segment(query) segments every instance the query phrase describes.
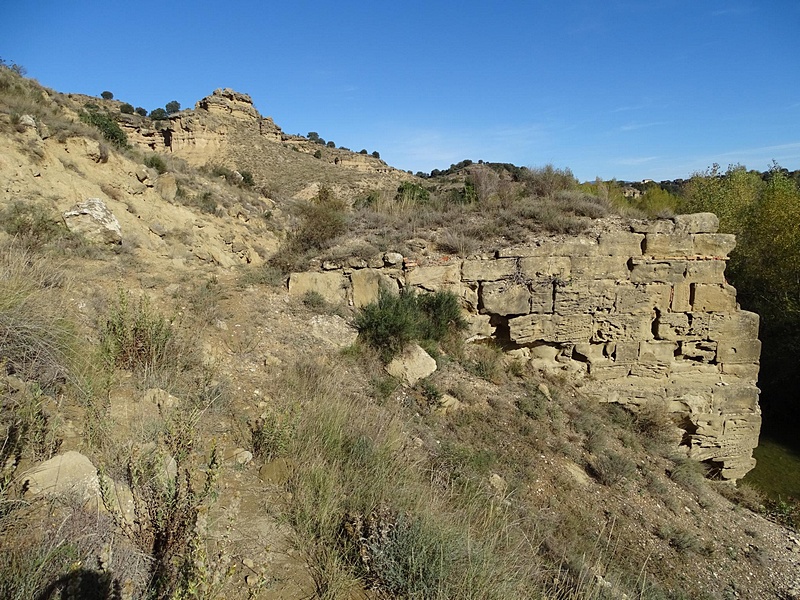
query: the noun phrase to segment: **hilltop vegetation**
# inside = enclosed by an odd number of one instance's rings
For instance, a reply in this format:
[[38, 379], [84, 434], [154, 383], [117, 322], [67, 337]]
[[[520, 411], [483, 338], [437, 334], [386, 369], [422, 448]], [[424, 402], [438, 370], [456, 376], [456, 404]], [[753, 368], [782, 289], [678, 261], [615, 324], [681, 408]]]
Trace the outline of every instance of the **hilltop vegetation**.
[[[354, 177], [304, 153], [275, 144], [258, 155], [281, 159], [259, 165], [225, 155], [201, 169], [178, 157], [115, 141], [116, 114], [98, 98], [96, 110], [0, 66], [0, 171], [8, 182], [0, 193], [0, 593], [3, 598], [204, 598], [445, 599], [773, 597], [790, 592], [797, 570], [796, 535], [763, 518], [763, 500], [754, 490], [706, 480], [701, 466], [676, 453], [667, 415], [588, 402], [568, 378], [542, 374], [491, 344], [465, 343], [453, 295], [382, 297], [359, 311], [310, 294], [292, 299], [285, 290], [285, 272], [344, 257], [372, 257], [386, 251], [473, 254], [496, 244], [526, 241], [544, 233], [580, 232], [601, 215], [644, 213], [604, 182], [581, 186], [567, 169], [469, 165], [438, 178]], [[124, 233], [122, 243], [99, 244], [67, 228], [61, 215], [76, 202], [96, 195], [116, 214]], [[386, 374], [383, 364], [412, 340], [424, 345], [440, 368], [411, 388]], [[83, 470], [78, 487], [49, 489], [41, 469], [46, 460], [66, 457]], [[310, 193], [295, 182], [315, 175], [321, 173]], [[388, 329], [385, 310], [397, 318]]]

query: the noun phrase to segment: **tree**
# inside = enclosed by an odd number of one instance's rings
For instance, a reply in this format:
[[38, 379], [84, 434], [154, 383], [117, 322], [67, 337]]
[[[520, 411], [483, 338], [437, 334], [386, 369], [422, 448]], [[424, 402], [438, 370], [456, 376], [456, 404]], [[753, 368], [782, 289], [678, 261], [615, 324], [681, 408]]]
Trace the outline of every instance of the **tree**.
[[380, 153], [377, 151], [373, 151], [372, 154], [373, 157], [377, 159], [380, 159]]
[[314, 131], [310, 131], [312, 132], [308, 132], [307, 136], [308, 140], [313, 142], [318, 143], [320, 139], [320, 137], [318, 133]]
[[134, 112], [134, 108], [131, 104], [127, 103], [123, 103], [120, 107], [120, 112], [124, 114], [133, 114]]
[[167, 114], [173, 114], [179, 112], [181, 107], [180, 103], [174, 100], [167, 103], [165, 107]]
[[104, 91], [101, 93], [101, 97], [106, 100], [112, 100], [114, 96], [112, 92], [108, 91]]
[[152, 110], [150, 114], [150, 118], [154, 120], [163, 120], [168, 118], [167, 112], [162, 108], [157, 108]]
[[142, 107], [137, 107], [134, 112], [138, 115], [144, 117], [146, 117], [148, 113], [146, 109]]
[[328, 141], [326, 145], [327, 145], [328, 148], [335, 148], [336, 146], [336, 144], [332, 141]]
[[359, 154], [366, 155], [368, 154], [368, 151], [365, 149], [361, 149], [359, 152]]

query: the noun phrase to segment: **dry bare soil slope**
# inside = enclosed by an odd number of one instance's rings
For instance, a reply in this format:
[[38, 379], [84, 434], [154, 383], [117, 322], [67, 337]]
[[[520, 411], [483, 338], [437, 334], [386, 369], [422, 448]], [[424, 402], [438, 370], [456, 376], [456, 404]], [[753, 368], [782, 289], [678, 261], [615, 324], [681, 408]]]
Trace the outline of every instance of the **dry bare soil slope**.
[[[556, 185], [551, 171], [536, 196], [528, 182], [482, 171], [476, 204], [463, 189], [427, 190], [421, 181], [343, 150], [315, 159], [313, 142], [285, 135], [233, 92], [170, 119], [175, 137], [164, 147], [164, 124], [120, 120], [119, 103], [59, 94], [2, 67], [0, 71], [0, 564], [0, 598], [800, 598], [800, 534], [763, 517], [757, 492], [704, 478], [702, 469], [677, 451], [669, 416], [657, 411], [636, 414], [585, 400], [567, 376], [541, 373], [489, 343], [467, 343], [451, 317], [422, 343], [436, 359], [437, 371], [410, 387], [385, 372], [382, 352], [358, 338], [359, 312], [312, 294], [289, 296], [285, 271], [342, 259], [385, 262], [451, 252], [470, 255], [503, 241], [530, 239], [548, 228], [574, 232], [613, 207]], [[100, 226], [85, 214], [99, 203], [64, 214], [93, 197], [109, 210]], [[113, 125], [121, 125], [133, 147], [122, 144]], [[411, 301], [410, 321], [427, 318]], [[443, 295], [429, 317], [453, 300]]]

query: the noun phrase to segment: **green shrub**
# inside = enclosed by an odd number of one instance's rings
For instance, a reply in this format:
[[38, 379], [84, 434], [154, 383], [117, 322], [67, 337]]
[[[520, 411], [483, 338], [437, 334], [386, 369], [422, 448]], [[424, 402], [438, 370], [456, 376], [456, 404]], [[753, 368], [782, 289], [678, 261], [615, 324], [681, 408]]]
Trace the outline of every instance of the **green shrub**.
[[167, 166], [163, 158], [157, 154], [153, 154], [145, 158], [144, 163], [145, 166], [155, 169], [159, 174], [164, 174], [167, 170]]
[[128, 294], [120, 290], [116, 304], [112, 308], [102, 331], [102, 345], [104, 353], [113, 365], [125, 369], [147, 371], [165, 366], [175, 360], [175, 334], [171, 321], [154, 311], [151, 307], [147, 296], [142, 296], [134, 306]]
[[322, 151], [319, 149], [318, 149], [314, 152], [313, 156], [317, 159], [321, 159], [322, 157]]
[[38, 204], [28, 202], [16, 201], [0, 210], [0, 221], [5, 232], [14, 237], [21, 246], [28, 250], [37, 251], [49, 243], [65, 239], [73, 240], [76, 236], [67, 230], [62, 221], [57, 215]]
[[120, 112], [124, 114], [133, 114], [135, 109], [134, 108], [131, 104], [127, 103], [123, 103], [120, 107]]
[[99, 129], [104, 138], [121, 148], [127, 147], [128, 144], [126, 135], [119, 126], [115, 120], [105, 113], [100, 112], [90, 109], [81, 113], [80, 120]]
[[167, 103], [165, 107], [167, 114], [173, 114], [179, 112], [181, 107], [180, 103], [174, 100]]
[[254, 187], [255, 183], [253, 176], [251, 172], [246, 170], [240, 170], [239, 172], [242, 178], [242, 184], [247, 187]]
[[114, 98], [114, 96], [112, 92], [108, 91], [104, 91], [101, 93], [101, 97], [106, 100], [110, 100]]
[[414, 340], [440, 342], [450, 333], [464, 329], [467, 325], [461, 314], [458, 298], [450, 292], [443, 291], [428, 295], [417, 296], [412, 292], [404, 290], [398, 295], [385, 290], [381, 290], [377, 301], [362, 308], [356, 317], [356, 326], [363, 341], [377, 350], [384, 361], [388, 362]]
[[142, 107], [136, 107], [134, 112], [138, 115], [142, 117], [146, 117], [148, 113], [146, 109]]
[[154, 120], [164, 120], [168, 118], [167, 112], [162, 108], [156, 108], [150, 112], [150, 118]]
[[410, 182], [403, 182], [398, 188], [396, 196], [396, 201], [401, 203], [418, 204], [425, 204], [429, 202], [430, 198], [430, 192], [418, 184]]

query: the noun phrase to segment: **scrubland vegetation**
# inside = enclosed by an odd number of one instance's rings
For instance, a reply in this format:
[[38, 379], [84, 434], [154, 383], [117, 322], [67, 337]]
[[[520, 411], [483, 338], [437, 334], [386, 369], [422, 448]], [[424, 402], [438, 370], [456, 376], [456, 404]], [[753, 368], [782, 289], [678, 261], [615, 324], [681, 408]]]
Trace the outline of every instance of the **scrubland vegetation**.
[[[458, 299], [449, 293], [385, 295], [358, 311], [311, 296], [290, 303], [283, 293], [282, 273], [305, 267], [311, 259], [335, 258], [344, 244], [358, 238], [362, 253], [402, 249], [415, 236], [435, 241], [441, 252], [469, 256], [485, 245], [518, 243], [542, 232], [577, 233], [603, 215], [650, 216], [685, 210], [714, 210], [741, 241], [729, 268], [746, 308], [763, 309], [765, 332], [792, 347], [797, 337], [798, 199], [797, 185], [776, 167], [767, 178], [736, 168], [696, 175], [678, 195], [650, 185], [639, 198], [627, 198], [617, 182], [579, 183], [568, 169], [468, 163], [451, 171], [344, 199], [323, 185], [312, 200], [286, 203], [281, 218], [263, 215], [273, 228], [287, 227], [282, 247], [267, 265], [183, 280], [173, 296], [109, 285], [91, 298], [82, 289], [84, 271], [139, 282], [131, 250], [92, 247], [36, 202], [0, 206], [8, 241], [0, 249], [0, 590], [2, 598], [266, 598], [281, 579], [267, 564], [248, 567], [260, 577], [246, 580], [236, 572], [242, 557], [208, 534], [210, 523], [225, 521], [218, 507], [242, 480], [264, 492], [259, 508], [283, 526], [309, 583], [301, 597], [323, 598], [498, 599], [689, 598], [735, 596], [745, 579], [714, 581], [712, 569], [764, 573], [767, 540], [748, 529], [752, 544], [741, 547], [714, 519], [748, 517], [767, 510], [757, 490], [708, 481], [701, 466], [675, 452], [675, 430], [666, 412], [653, 409], [638, 412], [587, 402], [569, 380], [536, 372], [490, 344], [464, 344]], [[174, 199], [203, 215], [234, 201], [258, 205], [258, 175], [217, 166], [200, 173], [173, 158], [128, 150], [104, 119], [65, 117], [57, 98], [12, 70], [0, 66], [0, 129], [11, 134], [28, 113], [59, 136], [88, 136], [158, 172], [176, 174], [183, 189]], [[298, 334], [292, 360], [270, 361], [274, 348], [262, 349], [264, 333], [241, 331], [235, 337], [223, 327], [227, 310], [254, 310], [253, 321], [336, 316], [359, 330], [357, 342], [337, 351], [303, 345]], [[99, 468], [99, 504], [72, 497], [30, 499], [21, 481], [24, 470], [59, 453], [65, 444], [77, 445]], [[383, 365], [414, 340], [438, 360], [437, 373], [406, 389], [384, 372]], [[216, 443], [221, 430], [254, 456], [251, 464], [225, 463]], [[251, 405], [231, 373], [251, 380], [265, 399], [257, 416], [243, 417]], [[258, 480], [259, 469], [280, 465], [286, 476], [268, 487]], [[120, 394], [138, 398], [155, 390], [159, 399], [148, 414], [141, 398], [120, 410]], [[246, 287], [259, 291], [255, 308], [237, 296]], [[207, 346], [223, 349], [228, 361], [206, 361]], [[121, 422], [118, 412], [143, 411]]]

